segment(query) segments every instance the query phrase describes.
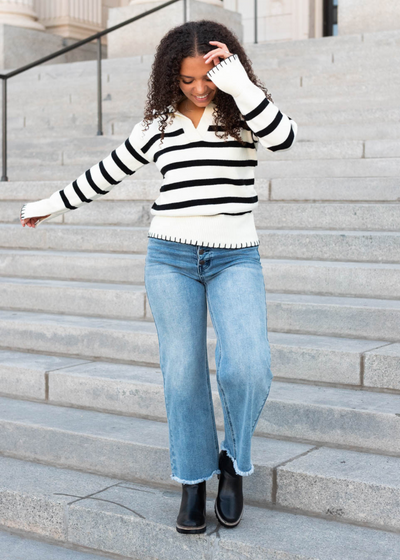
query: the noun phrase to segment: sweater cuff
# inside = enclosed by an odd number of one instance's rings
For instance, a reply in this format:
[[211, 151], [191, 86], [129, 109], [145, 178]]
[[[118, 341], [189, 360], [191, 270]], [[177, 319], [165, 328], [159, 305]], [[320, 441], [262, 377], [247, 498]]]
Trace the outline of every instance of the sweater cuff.
[[211, 70], [207, 73], [208, 77], [212, 80], [219, 89], [233, 96], [238, 107], [241, 113], [245, 114], [249, 113], [257, 107], [265, 98], [264, 92], [256, 85], [251, 81], [237, 54], [235, 54], [223, 60]]
[[[51, 197], [34, 202], [26, 203], [22, 206], [20, 213], [20, 218], [25, 219], [29, 218], [38, 217], [39, 219], [36, 223], [37, 226], [40, 223], [51, 219], [55, 217], [68, 211], [68, 208], [65, 207], [60, 196], [58, 192], [55, 192]], [[60, 203], [58, 206], [54, 201], [55, 195], [59, 195]], [[45, 219], [44, 216], [49, 216]]]
[[234, 54], [223, 60], [206, 74], [215, 84], [219, 89], [235, 97], [239, 95], [244, 90], [248, 83], [252, 83], [249, 78], [245, 69], [240, 61], [238, 55]]

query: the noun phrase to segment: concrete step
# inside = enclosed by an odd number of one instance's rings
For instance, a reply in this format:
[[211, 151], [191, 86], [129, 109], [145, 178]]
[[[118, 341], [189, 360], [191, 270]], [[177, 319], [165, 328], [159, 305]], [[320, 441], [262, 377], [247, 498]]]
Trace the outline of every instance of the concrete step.
[[[400, 128], [396, 126], [396, 122], [365, 122], [355, 121], [357, 122], [329, 123], [301, 124], [298, 133], [300, 139], [314, 141], [340, 140], [344, 141], [353, 140], [375, 140], [376, 138], [387, 139], [400, 139]], [[124, 135], [129, 135], [129, 126], [123, 122], [118, 121], [114, 123], [113, 130]], [[293, 112], [293, 115], [297, 113]]]
[[99, 555], [89, 551], [84, 552], [82, 547], [57, 545], [41, 541], [36, 538], [27, 538], [27, 536], [19, 534], [14, 534], [9, 531], [2, 530], [0, 533], [0, 557], [5, 560], [33, 560], [112, 560], [110, 556]]
[[261, 161], [255, 169], [255, 176], [258, 178], [270, 178], [268, 179], [291, 177], [295, 178], [316, 177], [326, 178], [327, 177], [340, 177], [344, 178], [357, 177], [397, 177], [400, 163], [400, 158], [373, 158], [332, 160], [327, 159], [292, 161]]
[[[101, 137], [91, 137], [75, 138], [70, 140], [49, 138], [44, 138], [39, 142], [33, 145], [31, 141], [14, 139], [8, 146], [8, 161], [15, 164], [23, 151], [26, 162], [41, 162], [56, 163], [66, 165], [82, 163], [86, 163], [89, 156], [94, 161], [99, 161], [103, 159], [124, 141], [124, 137]], [[400, 141], [396, 140], [342, 141], [332, 141], [326, 142], [302, 140], [299, 133], [299, 138], [292, 149], [281, 153], [273, 153], [261, 147], [258, 151], [258, 161], [282, 160], [319, 159], [343, 159], [400, 157]]]
[[[392, 124], [398, 121], [400, 111], [393, 100], [398, 90], [398, 84], [393, 92], [388, 85], [383, 92], [375, 92], [374, 99], [369, 99], [367, 85], [357, 93], [353, 91], [347, 92], [348, 101], [344, 102], [338, 97], [344, 93], [340, 90], [315, 90], [297, 86], [291, 90], [287, 90], [284, 82], [271, 89], [274, 101], [281, 110], [290, 116], [299, 124], [298, 139], [302, 139], [302, 130], [305, 125], [323, 125], [327, 128], [339, 124], [347, 125], [384, 124]], [[39, 131], [49, 136], [52, 130], [59, 133], [59, 137], [63, 138], [62, 132], [65, 128], [67, 137], [71, 135], [73, 126], [76, 133], [97, 135], [97, 110], [93, 94], [80, 99], [65, 98], [61, 107], [57, 107], [57, 111], [48, 109], [48, 104], [36, 108], [31, 106], [29, 100], [15, 101], [14, 107], [10, 112], [8, 123], [11, 138], [18, 138], [18, 130], [29, 132]], [[103, 104], [104, 133], [125, 135], [131, 131], [135, 122], [142, 119], [146, 92], [142, 87], [136, 94], [129, 93], [127, 99], [112, 93], [106, 94]], [[325, 105], [314, 99], [315, 94], [321, 99], [329, 94], [331, 101], [327, 100]], [[124, 128], [110, 126], [113, 121], [125, 124]], [[135, 94], [135, 103], [131, 98]], [[326, 104], [330, 105], [328, 110]]]
[[351, 34], [299, 40], [284, 42], [279, 41], [259, 44], [249, 43], [245, 43], [246, 51], [251, 58], [259, 54], [261, 56], [276, 57], [278, 56], [284, 58], [297, 56], [302, 58], [306, 55], [314, 56], [318, 54], [333, 52], [351, 56], [351, 53], [363, 50], [373, 52], [379, 52], [379, 48], [384, 48], [396, 46], [400, 43], [400, 34], [399, 30], [392, 30], [388, 31], [370, 32], [359, 34]]
[[[400, 341], [400, 302], [394, 300], [317, 296], [294, 294], [278, 294], [266, 292], [268, 311], [268, 331], [373, 339], [385, 340], [395, 342]], [[0, 307], [4, 309], [107, 318], [129, 320], [154, 320], [151, 311], [144, 286], [121, 284], [109, 284], [94, 282], [80, 282], [0, 277]], [[212, 326], [211, 318], [208, 313], [208, 326]]]
[[[400, 234], [394, 232], [299, 230], [270, 230], [257, 228], [260, 241], [259, 252], [262, 258], [322, 260], [338, 261], [400, 263]], [[38, 228], [33, 235], [21, 234], [21, 224], [0, 224], [0, 248], [47, 249], [67, 251], [93, 251], [93, 249], [106, 252], [137, 252], [146, 253], [148, 240], [148, 227], [114, 226], [108, 227], [105, 233], [103, 226], [63, 225], [61, 230], [54, 223], [61, 224], [62, 215], [44, 228]], [[10, 217], [14, 223], [18, 210], [14, 209]]]
[[[398, 177], [368, 177], [328, 178], [278, 178], [270, 180], [259, 178], [256, 182], [255, 187], [260, 201], [313, 201], [338, 202], [342, 201], [351, 202], [400, 202], [400, 189]], [[2, 204], [7, 201], [18, 201], [22, 203], [48, 197], [54, 192], [63, 188], [68, 184], [64, 181], [12, 181], [0, 183], [0, 200]], [[107, 201], [122, 200], [145, 200], [154, 201], [159, 193], [160, 182], [152, 180], [127, 177], [116, 187], [107, 194]]]
[[[271, 189], [269, 199], [279, 201], [343, 201], [354, 202], [358, 201], [385, 202], [400, 202], [400, 185], [397, 177], [384, 177], [380, 178], [372, 177], [352, 178], [307, 178], [273, 179], [270, 184]], [[260, 200], [266, 198], [265, 189], [267, 181], [259, 180], [255, 186]]]
[[[1, 454], [15, 458], [39, 462], [62, 468], [68, 468], [132, 482], [176, 488], [176, 482], [170, 480], [168, 424], [164, 422], [157, 422], [140, 418], [119, 416], [92, 411], [0, 398], [0, 423], [5, 435], [0, 444]], [[395, 530], [400, 528], [400, 513], [395, 506], [397, 496], [400, 492], [399, 457], [331, 448], [317, 448], [313, 445], [252, 436], [252, 454], [255, 472], [253, 476], [245, 477], [244, 494], [245, 502], [260, 506], [283, 505], [306, 514], [310, 512], [329, 515], [325, 508], [335, 505], [344, 509], [344, 513], [336, 510], [331, 513], [331, 519], [368, 523], [372, 526]], [[208, 495], [215, 497], [218, 489], [218, 477], [212, 477], [207, 484]], [[339, 501], [334, 494], [351, 485], [354, 492], [344, 493]], [[316, 484], [319, 488], [319, 499], [316, 504], [310, 500]], [[273, 476], [278, 480], [278, 492], [274, 489]], [[219, 443], [223, 441], [224, 434], [222, 430], [218, 434]], [[377, 482], [380, 488], [376, 491]]]
[[[396, 243], [394, 235], [400, 230], [400, 220], [399, 203], [395, 202], [382, 203], [360, 202], [293, 202], [269, 201], [259, 200], [258, 205], [253, 211], [256, 227], [260, 230], [311, 230], [354, 231], [360, 230], [367, 233], [372, 232], [392, 232], [392, 243]], [[78, 209], [67, 212], [55, 219], [53, 223], [62, 223], [68, 225], [88, 225], [146, 227], [148, 231], [152, 219], [151, 209], [153, 201], [127, 201], [109, 200], [106, 195], [95, 200], [95, 204], [82, 205]], [[4, 223], [20, 224], [19, 216], [22, 205], [20, 201], [15, 202], [11, 201], [2, 203], [0, 210], [0, 221]], [[119, 184], [115, 187], [118, 191]], [[21, 230], [21, 235], [26, 234]]]
[[[395, 560], [400, 552], [400, 541], [397, 533], [336, 522], [328, 512], [325, 519], [296, 514], [276, 508], [264, 509], [246, 504], [242, 520], [234, 531], [219, 526], [213, 511], [213, 499], [207, 499], [207, 532], [191, 540], [190, 550], [187, 539], [176, 532], [175, 525], [181, 499], [181, 489], [166, 490], [127, 481], [3, 457], [1, 461], [1, 490], [8, 499], [2, 502], [1, 515], [3, 526], [33, 531], [39, 536], [70, 544], [83, 546], [106, 553], [132, 558], [168, 560], [204, 558], [217, 553], [220, 557], [230, 550], [239, 550], [249, 557], [271, 560], [280, 556], [286, 560], [329, 560], [336, 557], [342, 560], [375, 560], [379, 558]], [[250, 528], [267, 526], [270, 532], [267, 543], [264, 534]], [[365, 496], [363, 505], [369, 503], [369, 496]]]
[[[319, 261], [280, 259], [263, 259], [261, 260], [265, 284], [270, 292], [361, 297], [387, 299], [397, 299], [400, 293], [400, 264], [383, 263]], [[140, 254], [72, 252], [64, 251], [14, 250], [0, 249], [0, 276], [62, 280], [93, 281], [111, 283], [144, 284], [144, 275], [145, 255]]]
[[[15, 139], [8, 145], [9, 163], [17, 163], [22, 150], [24, 153], [24, 159], [28, 162], [42, 162], [70, 164], [86, 163], [89, 156], [95, 162], [100, 161], [123, 142], [126, 138], [104, 137], [90, 137], [82, 139], [60, 140], [46, 138], [39, 144], [32, 145], [31, 141], [23, 141]], [[334, 159], [359, 158], [366, 157], [400, 157], [400, 141], [390, 140], [371, 141], [364, 143], [360, 141], [318, 142], [303, 141], [299, 139], [291, 150], [280, 153], [273, 153], [261, 148], [257, 155], [259, 161], [298, 159]]]
[[[20, 311], [0, 310], [1, 349], [46, 353], [80, 359], [118, 361], [159, 367], [159, 349], [155, 323], [148, 321], [131, 321], [92, 317], [38, 313]], [[364, 360], [365, 353], [374, 351], [380, 348], [393, 346], [395, 354], [387, 362], [389, 370], [387, 377], [393, 376], [392, 369], [398, 367], [399, 359], [396, 354], [398, 345], [379, 340], [372, 340], [332, 337], [271, 332], [269, 336], [274, 374], [277, 378], [360, 387], [363, 382], [363, 376], [367, 375]], [[208, 326], [208, 358], [211, 371], [216, 371], [215, 356], [216, 336], [213, 328]], [[373, 379], [376, 365], [372, 364], [372, 370], [367, 374]], [[385, 374], [382, 370], [381, 379], [385, 382]]]
[[[304, 178], [308, 177], [315, 178], [339, 177], [343, 178], [366, 177], [397, 177], [400, 159], [396, 157], [378, 158], [370, 158], [329, 159], [277, 160], [279, 159], [265, 161], [261, 160], [255, 170], [256, 178], [272, 179], [277, 178]], [[80, 164], [53, 162], [32, 161], [26, 168], [16, 164], [11, 163], [8, 168], [8, 176], [11, 181], [26, 181], [34, 177], [35, 181], [50, 180], [64, 180], [68, 182], [78, 177], [87, 169], [100, 161], [89, 154], [85, 158], [85, 164], [82, 158]], [[141, 179], [160, 179], [160, 174], [155, 165], [148, 165], [138, 171]]]
[[[155, 421], [158, 435], [159, 429], [165, 434], [167, 420], [164, 399], [162, 374], [159, 368], [119, 364], [110, 362], [87, 362], [65, 358], [12, 351], [0, 351], [0, 393], [4, 396], [40, 401], [47, 404], [96, 411], [102, 423], [97, 427], [96, 415], [88, 416], [88, 420], [78, 412], [63, 412], [56, 407], [43, 408], [45, 421], [53, 422], [52, 418], [58, 419], [58, 427], [70, 417], [80, 418], [81, 430], [97, 429], [97, 435], [110, 435], [109, 430], [103, 429], [105, 420], [100, 411], [135, 418], [136, 426], [127, 431], [134, 439], [139, 433], [148, 436], [147, 423], [136, 422], [138, 418]], [[274, 378], [268, 399], [255, 429], [256, 440], [254, 449], [262, 449], [260, 438], [284, 438], [277, 444], [279, 449], [285, 449], [285, 441], [332, 446], [360, 451], [379, 452], [400, 457], [399, 428], [397, 418], [400, 394], [389, 394], [299, 383], [279, 382]], [[216, 376], [210, 376], [217, 429], [223, 431], [224, 423]], [[35, 459], [33, 453], [42, 454], [44, 461], [46, 454], [42, 448], [34, 450], [22, 443], [23, 435], [18, 438], [18, 457]], [[11, 400], [22, 421], [32, 417], [30, 406], [23, 401]], [[8, 400], [4, 398], [1, 426], [17, 421], [13, 412], [9, 412]], [[3, 446], [14, 444], [14, 435], [3, 441], [1, 452], [16, 456], [17, 452]], [[102, 474], [110, 473], [108, 460], [100, 466], [90, 468]], [[60, 450], [50, 445], [50, 452], [59, 455]], [[155, 435], [152, 439], [155, 445], [160, 444], [160, 438]], [[34, 443], [45, 438], [31, 438]], [[82, 461], [75, 456], [72, 461]], [[5, 435], [10, 430], [4, 427]], [[273, 440], [270, 444], [272, 456]], [[63, 460], [68, 461], [63, 452]], [[28, 454], [22, 455], [25, 448]]]

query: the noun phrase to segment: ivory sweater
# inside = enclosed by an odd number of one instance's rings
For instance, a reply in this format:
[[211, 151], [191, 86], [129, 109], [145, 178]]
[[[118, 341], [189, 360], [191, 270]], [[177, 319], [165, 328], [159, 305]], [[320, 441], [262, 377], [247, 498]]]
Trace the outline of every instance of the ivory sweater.
[[24, 204], [21, 210], [21, 218], [51, 215], [38, 221], [37, 224], [79, 207], [107, 194], [128, 175], [133, 175], [140, 167], [154, 162], [163, 177], [159, 195], [151, 207], [152, 219], [147, 237], [155, 237], [183, 243], [228, 248], [260, 245], [254, 222], [253, 210], [259, 204], [255, 188], [254, 169], [257, 164], [257, 149], [259, 144], [272, 152], [290, 149], [296, 138], [297, 124], [278, 109], [276, 105], [268, 100], [262, 90], [251, 82], [237, 55], [231, 55], [208, 72], [208, 76], [220, 90], [232, 95], [244, 120], [241, 136], [245, 144], [241, 144], [230, 136], [227, 141], [217, 137], [212, 115], [215, 106], [212, 101], [205, 109], [197, 128], [188, 117], [170, 107], [173, 117], [172, 124], [167, 124], [164, 142], [160, 142], [159, 123], [157, 119], [152, 122], [148, 130], [144, 130], [143, 121], [135, 125], [129, 137], [104, 159], [86, 171], [75, 180], [46, 199]]

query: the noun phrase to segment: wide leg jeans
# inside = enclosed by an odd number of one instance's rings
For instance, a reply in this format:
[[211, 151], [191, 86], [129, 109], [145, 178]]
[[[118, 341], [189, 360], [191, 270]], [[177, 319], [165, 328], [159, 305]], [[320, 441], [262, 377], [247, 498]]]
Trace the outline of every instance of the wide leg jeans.
[[149, 237], [145, 265], [145, 287], [157, 331], [169, 435], [171, 478], [180, 483], [193, 484], [209, 479], [220, 471], [218, 467], [219, 449], [212, 397], [207, 352], [207, 307], [209, 312], [217, 338], [215, 358], [217, 385], [223, 413], [225, 433], [221, 446], [233, 461], [235, 472], [243, 476], [252, 474], [255, 470], [251, 460], [251, 439], [261, 412], [268, 397], [273, 376], [270, 367], [270, 348], [267, 329], [267, 313], [265, 287], [258, 247], [252, 246], [234, 249], [216, 248], [182, 243]]

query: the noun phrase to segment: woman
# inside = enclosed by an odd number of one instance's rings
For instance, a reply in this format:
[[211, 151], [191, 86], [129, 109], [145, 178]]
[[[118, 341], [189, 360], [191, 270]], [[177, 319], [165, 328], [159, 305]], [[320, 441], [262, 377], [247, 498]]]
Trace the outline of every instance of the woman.
[[[148, 236], [148, 248], [145, 263], [145, 286], [157, 330], [168, 424], [172, 479], [182, 484], [182, 497], [176, 527], [179, 533], [203, 533], [206, 529], [206, 481], [218, 473], [219, 483], [214, 509], [218, 519], [225, 527], [237, 527], [243, 512], [242, 478], [254, 472], [251, 456], [251, 438], [269, 392], [272, 379], [267, 324], [265, 287], [253, 214], [258, 202], [254, 184], [254, 168], [257, 164], [257, 148], [259, 144], [272, 152], [289, 149], [295, 141], [298, 126], [274, 105], [271, 97], [255, 76], [248, 58], [237, 38], [224, 26], [208, 20], [183, 24], [168, 32], [158, 47], [152, 69], [144, 119], [134, 127], [130, 137], [108, 156], [63, 189], [43, 200], [25, 204], [21, 210], [21, 223], [30, 227], [88, 203], [109, 192], [114, 186], [146, 164], [154, 161], [163, 176], [160, 194], [151, 208], [152, 219]], [[216, 360], [218, 389], [224, 417], [225, 437], [219, 450], [207, 359], [207, 305], [217, 337]]]

